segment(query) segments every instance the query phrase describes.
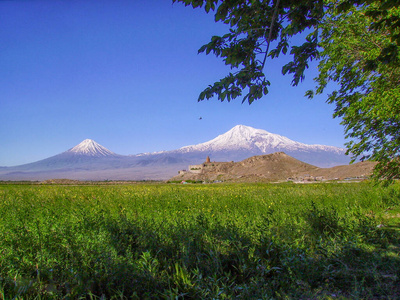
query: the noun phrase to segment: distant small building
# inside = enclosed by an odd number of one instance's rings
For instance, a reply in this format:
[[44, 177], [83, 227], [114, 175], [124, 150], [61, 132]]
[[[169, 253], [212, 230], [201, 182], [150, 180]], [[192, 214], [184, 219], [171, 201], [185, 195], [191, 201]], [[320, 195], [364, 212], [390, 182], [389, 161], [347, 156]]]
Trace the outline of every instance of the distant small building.
[[189, 165], [188, 171], [191, 173], [196, 173], [198, 174], [203, 172], [203, 164], [199, 165]]
[[207, 156], [205, 163], [210, 163], [210, 158], [211, 157]]

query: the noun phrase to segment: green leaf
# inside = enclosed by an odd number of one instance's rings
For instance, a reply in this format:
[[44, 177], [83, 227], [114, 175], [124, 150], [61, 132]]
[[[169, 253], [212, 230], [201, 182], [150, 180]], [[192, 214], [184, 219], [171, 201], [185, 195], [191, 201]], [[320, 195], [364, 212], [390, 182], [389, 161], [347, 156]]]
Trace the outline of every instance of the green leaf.
[[305, 94], [305, 97], [309, 98], [307, 99], [312, 99], [314, 96], [314, 91], [312, 90], [307, 90]]

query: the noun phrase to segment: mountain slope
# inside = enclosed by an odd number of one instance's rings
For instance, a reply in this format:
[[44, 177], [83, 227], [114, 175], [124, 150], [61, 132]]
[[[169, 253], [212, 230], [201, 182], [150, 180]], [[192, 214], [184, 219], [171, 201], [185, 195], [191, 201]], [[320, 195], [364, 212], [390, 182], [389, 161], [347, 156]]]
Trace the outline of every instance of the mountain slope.
[[0, 180], [42, 180], [58, 178], [63, 178], [83, 180], [157, 180], [166, 179], [176, 174], [177, 170], [184, 168], [190, 161], [185, 161], [180, 158], [172, 157], [167, 154], [162, 156], [155, 155], [150, 157], [120, 155], [111, 151], [92, 140], [88, 139], [70, 149], [54, 156], [32, 163], [11, 167], [4, 167], [0, 168]]
[[98, 168], [104, 162], [117, 161], [121, 156], [114, 153], [90, 139], [86, 139], [74, 147], [66, 151], [54, 156], [35, 162], [10, 168], [16, 171], [41, 171], [41, 172], [53, 170], [70, 170], [79, 168], [81, 169]]
[[261, 129], [257, 129], [247, 126], [241, 125], [237, 125], [227, 132], [207, 142], [196, 145], [188, 146], [178, 149], [183, 152], [200, 151], [214, 151], [239, 150], [246, 149], [266, 153], [272, 151], [276, 153], [278, 149], [282, 149], [294, 151], [317, 150], [330, 151], [336, 153], [342, 153], [343, 149], [331, 146], [315, 145], [309, 145], [297, 142], [280, 135], [271, 133]]
[[116, 179], [120, 180], [163, 179], [168, 179], [178, 172], [178, 170], [186, 169], [189, 164], [199, 164], [204, 162], [206, 157], [210, 156], [212, 161], [226, 162], [231, 161], [241, 161], [252, 156], [269, 154], [276, 152], [283, 152], [303, 162], [321, 167], [327, 167], [348, 164], [349, 158], [344, 155], [345, 150], [337, 147], [318, 145], [308, 145], [293, 141], [285, 137], [262, 130], [242, 125], [238, 125], [227, 132], [207, 142], [196, 145], [186, 146], [176, 150], [134, 155], [120, 155], [111, 151], [92, 140], [88, 139], [83, 141], [74, 147], [62, 153], [33, 163], [12, 167], [6, 167], [0, 168], [0, 180], [40, 180], [54, 178], [63, 178], [93, 180]]
[[331, 146], [319, 145], [309, 145], [291, 140], [281, 135], [271, 133], [264, 130], [242, 125], [237, 125], [227, 132], [207, 142], [196, 145], [186, 146], [173, 151], [169, 151], [170, 154], [183, 155], [192, 159], [194, 163], [200, 163], [204, 160], [206, 156], [210, 156], [212, 160], [219, 161], [240, 161], [251, 156], [269, 154], [276, 152], [283, 152], [299, 160], [321, 167], [328, 167], [350, 163], [350, 158], [345, 155], [345, 149]]

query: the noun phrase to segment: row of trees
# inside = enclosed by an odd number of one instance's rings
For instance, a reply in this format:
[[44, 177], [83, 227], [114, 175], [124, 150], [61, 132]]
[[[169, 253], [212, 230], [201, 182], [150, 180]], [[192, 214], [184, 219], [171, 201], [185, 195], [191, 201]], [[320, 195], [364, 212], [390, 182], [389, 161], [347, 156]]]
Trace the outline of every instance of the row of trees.
[[[292, 85], [297, 86], [304, 78], [304, 73], [311, 60], [319, 60], [319, 76], [315, 78], [316, 88], [307, 92], [305, 96], [312, 97], [316, 94], [323, 94], [328, 84], [334, 82], [336, 89], [327, 95], [327, 102], [335, 105], [334, 117], [341, 117], [346, 133], [348, 154], [352, 155], [353, 159], [359, 158], [379, 161], [374, 173], [376, 178], [385, 179], [389, 181], [400, 177], [400, 56], [399, 52], [400, 38], [400, 1], [396, 0], [258, 0], [172, 0], [197, 8], [204, 8], [207, 13], [211, 12], [215, 13], [215, 21], [227, 23], [230, 28], [228, 33], [222, 36], [213, 36], [210, 42], [199, 49], [199, 53], [213, 53], [231, 67], [232, 72], [200, 93], [198, 100], [210, 99], [215, 96], [221, 101], [239, 98], [250, 104], [268, 94], [269, 82], [264, 70], [269, 59], [275, 59], [282, 55], [291, 54], [292, 60], [282, 68], [282, 73], [293, 76]], [[294, 36], [305, 36], [300, 44], [291, 45]]]

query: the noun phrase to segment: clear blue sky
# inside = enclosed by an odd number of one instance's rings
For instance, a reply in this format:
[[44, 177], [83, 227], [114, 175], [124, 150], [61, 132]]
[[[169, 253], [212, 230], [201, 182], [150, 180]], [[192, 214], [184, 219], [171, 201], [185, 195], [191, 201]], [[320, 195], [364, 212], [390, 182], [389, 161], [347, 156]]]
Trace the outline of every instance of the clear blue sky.
[[215, 82], [230, 71], [221, 60], [211, 55], [197, 54], [197, 50], [210, 40], [211, 36], [225, 33], [228, 29], [226, 25], [215, 23], [212, 14], [207, 15], [204, 10], [174, 4], [169, 0], [99, 0], [95, 1], [77, 0], [51, 0], [19, 1], [0, 1], [0, 166], [11, 166], [40, 160], [67, 150], [87, 138], [93, 139], [110, 150], [120, 154], [134, 154], [174, 149], [207, 141], [239, 124], [255, 127], [286, 136], [291, 139], [308, 144], [322, 144], [343, 147], [345, 140], [340, 120], [332, 118], [334, 106], [326, 104], [323, 96], [310, 100], [303, 97], [305, 90], [314, 87], [315, 65], [308, 71], [306, 80], [300, 87], [290, 87], [291, 77], [281, 75], [281, 67], [286, 59], [269, 62], [266, 71], [272, 84], [269, 95], [251, 105], [241, 104], [241, 100], [222, 103], [214, 99], [197, 103], [198, 94], [209, 84]]

